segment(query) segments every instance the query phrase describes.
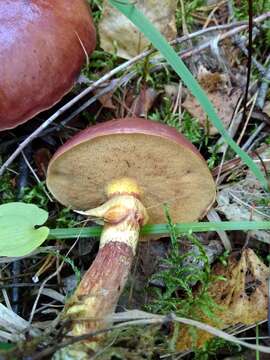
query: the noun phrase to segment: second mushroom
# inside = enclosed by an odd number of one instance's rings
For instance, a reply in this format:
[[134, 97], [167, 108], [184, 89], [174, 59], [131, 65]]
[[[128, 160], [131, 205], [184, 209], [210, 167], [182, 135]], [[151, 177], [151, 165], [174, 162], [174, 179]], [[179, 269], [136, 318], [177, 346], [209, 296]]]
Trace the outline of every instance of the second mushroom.
[[[191, 222], [203, 217], [215, 199], [215, 184], [204, 160], [196, 148], [183, 136], [174, 129], [159, 123], [137, 118], [126, 118], [99, 124], [83, 131], [70, 140], [60, 148], [51, 161], [48, 170], [47, 185], [57, 200], [63, 204], [77, 210], [92, 218], [100, 219], [104, 222], [99, 251], [94, 261], [66, 306], [65, 315], [73, 320], [71, 335], [76, 336], [108, 327], [108, 318], [114, 311], [129, 274], [139, 238], [141, 227], [147, 223], [154, 224], [167, 222], [164, 212], [164, 204], [167, 204], [173, 222]], [[84, 342], [86, 348], [95, 349], [96, 345], [92, 338]]]

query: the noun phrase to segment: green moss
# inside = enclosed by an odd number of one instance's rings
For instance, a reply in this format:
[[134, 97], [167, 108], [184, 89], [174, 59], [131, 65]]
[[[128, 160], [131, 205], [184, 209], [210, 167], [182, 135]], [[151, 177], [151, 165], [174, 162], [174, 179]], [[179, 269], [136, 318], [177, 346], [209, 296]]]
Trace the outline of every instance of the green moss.
[[101, 0], [87, 0], [91, 8], [92, 12], [93, 19], [96, 25], [97, 24], [101, 18], [103, 7], [103, 1]]
[[[154, 278], [162, 281], [166, 286], [165, 290], [155, 289], [155, 299], [147, 308], [151, 311], [163, 314], [167, 314], [172, 312], [180, 316], [190, 317], [194, 319], [200, 320], [203, 315], [211, 319], [215, 319], [214, 311], [218, 307], [208, 293], [209, 284], [217, 278], [211, 275], [211, 271], [207, 256], [203, 247], [198, 239], [193, 234], [186, 234], [185, 238], [189, 240], [193, 246], [197, 248], [198, 252], [181, 254], [180, 248], [181, 246], [181, 237], [175, 232], [175, 227], [170, 218], [168, 210], [166, 210], [171, 242], [171, 248], [166, 259], [163, 260], [163, 264], [164, 270], [154, 275]], [[191, 255], [195, 261], [189, 265], [184, 265], [184, 260]], [[194, 295], [193, 288], [194, 284], [200, 285], [198, 291]], [[198, 267], [196, 263], [202, 263], [204, 267]], [[179, 292], [183, 295], [178, 296]]]
[[[185, 1], [183, 0], [185, 15], [185, 23], [189, 31], [190, 30], [194, 24], [193, 13], [195, 11], [201, 6], [205, 5], [205, 1], [203, 0], [199, 0]], [[181, 33], [183, 24], [182, 21], [182, 10], [180, 4], [178, 0], [178, 5], [176, 13], [176, 25], [179, 32]]]
[[5, 203], [9, 202], [16, 201], [16, 196], [14, 180], [14, 176], [11, 175], [11, 173], [6, 172], [4, 175], [0, 176], [0, 203]]
[[202, 144], [204, 141], [205, 135], [203, 130], [200, 126], [198, 120], [192, 117], [188, 112], [184, 111], [184, 112], [180, 118], [179, 112], [173, 113], [173, 105], [171, 99], [167, 97], [162, 98], [160, 107], [149, 114], [149, 118], [152, 120], [164, 123], [174, 128], [180, 132], [190, 140], [194, 144]]
[[[248, 16], [248, 1], [233, 0], [233, 4], [234, 14], [238, 20], [247, 20]], [[251, 3], [253, 3], [253, 15], [255, 16], [261, 14], [265, 12], [270, 11], [270, 2], [267, 0], [255, 0]]]
[[[223, 352], [231, 353], [235, 355], [242, 351], [242, 349], [239, 345], [231, 343], [228, 342], [223, 339], [216, 337], [206, 342], [202, 348], [194, 350], [194, 360], [205, 360], [216, 359], [216, 355], [218, 351], [223, 350]], [[240, 360], [241, 358], [242, 357], [238, 358]]]

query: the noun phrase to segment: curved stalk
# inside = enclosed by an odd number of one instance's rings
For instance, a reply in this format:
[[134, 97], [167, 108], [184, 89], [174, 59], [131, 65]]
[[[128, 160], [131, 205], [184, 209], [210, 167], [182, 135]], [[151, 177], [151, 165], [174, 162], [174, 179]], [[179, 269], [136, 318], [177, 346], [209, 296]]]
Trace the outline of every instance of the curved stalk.
[[[126, 284], [136, 250], [141, 226], [146, 224], [148, 217], [146, 210], [139, 199], [140, 192], [136, 183], [130, 179], [121, 179], [108, 185], [107, 191], [108, 201], [100, 207], [81, 213], [104, 221], [104, 227], [101, 236], [99, 252], [91, 266], [84, 276], [78, 287], [73, 295], [69, 300], [65, 307], [65, 318], [70, 319], [72, 323], [70, 335], [77, 336], [103, 329], [109, 326], [111, 322], [110, 315], [114, 313], [118, 300]], [[89, 359], [89, 354], [97, 349], [103, 336], [99, 336], [61, 350], [58, 354], [54, 356], [54, 359]]]

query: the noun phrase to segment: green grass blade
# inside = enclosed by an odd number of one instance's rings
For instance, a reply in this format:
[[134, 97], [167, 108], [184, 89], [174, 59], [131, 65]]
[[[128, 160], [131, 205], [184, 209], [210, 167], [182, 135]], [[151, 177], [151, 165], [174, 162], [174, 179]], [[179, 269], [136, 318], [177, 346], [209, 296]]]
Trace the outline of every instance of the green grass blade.
[[[270, 230], [270, 221], [226, 221], [222, 222], [207, 222], [187, 223], [175, 224], [175, 230], [177, 234], [192, 232], [225, 231], [233, 231], [240, 230], [244, 231], [253, 230]], [[98, 226], [92, 226], [94, 227], [74, 228], [64, 228], [62, 229], [58, 228], [50, 230], [49, 239], [67, 239], [80, 237], [81, 238], [95, 237], [99, 237], [101, 233], [102, 227]], [[167, 224], [160, 224], [156, 225], [147, 225], [143, 227], [141, 231], [141, 235], [169, 235], [169, 228]]]
[[[258, 347], [259, 343], [259, 327], [257, 323], [256, 325], [256, 344]], [[256, 353], [256, 360], [260, 360], [260, 352], [257, 348]]]
[[50, 229], [50, 233], [49, 234], [48, 239], [66, 239], [81, 238], [94, 237], [98, 237], [101, 235], [102, 227], [100, 226], [91, 226], [93, 227], [75, 228], [60, 228]]
[[217, 114], [212, 104], [205, 93], [191, 73], [177, 54], [167, 41], [161, 34], [136, 6], [127, 0], [109, 0], [110, 4], [127, 17], [148, 39], [160, 52], [184, 82], [194, 96], [195, 96], [212, 123], [217, 129], [227, 143], [250, 169], [265, 189], [268, 189], [268, 182], [259, 168], [255, 163], [234, 141], [227, 132]]

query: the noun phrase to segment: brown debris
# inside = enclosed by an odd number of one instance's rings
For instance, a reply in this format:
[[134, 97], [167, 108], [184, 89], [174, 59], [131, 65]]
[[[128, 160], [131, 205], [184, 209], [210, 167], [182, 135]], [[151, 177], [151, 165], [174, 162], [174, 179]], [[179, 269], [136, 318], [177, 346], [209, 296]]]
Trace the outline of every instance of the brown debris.
[[47, 148], [40, 148], [35, 152], [33, 156], [36, 167], [37, 173], [39, 177], [39, 178], [44, 179], [46, 178], [46, 174], [48, 165], [50, 160], [52, 156], [50, 152]]
[[[218, 280], [210, 287], [209, 292], [215, 302], [218, 306], [216, 313], [215, 319], [210, 319], [204, 316], [202, 321], [222, 329], [238, 324], [242, 324], [249, 325], [257, 323], [267, 318], [268, 304], [268, 278], [270, 274], [270, 270], [258, 257], [252, 249], [246, 248], [242, 253], [239, 261], [235, 256], [231, 256], [227, 267], [219, 263], [213, 268], [213, 275], [225, 277], [227, 280]], [[200, 347], [213, 336], [201, 330], [197, 332], [197, 338], [192, 343], [192, 338], [190, 334], [189, 327], [183, 326], [180, 331], [179, 336], [179, 340], [177, 344], [177, 350], [182, 351], [189, 349], [194, 345]]]
[[158, 95], [158, 93], [153, 88], [149, 88], [145, 86], [143, 86], [139, 94], [134, 100], [131, 108], [131, 112], [133, 116], [143, 117], [147, 117], [147, 115], [149, 111], [152, 107]]
[[[100, 95], [98, 99], [99, 101], [103, 107], [108, 109], [115, 110], [116, 108], [116, 107], [113, 102], [113, 100], [114, 90], [110, 92], [101, 96]], [[99, 91], [94, 91], [94, 94], [97, 95], [98, 95]]]
[[224, 271], [224, 267], [219, 264], [214, 270], [216, 275], [223, 275], [228, 281], [217, 281], [211, 288], [210, 292], [216, 302], [227, 310], [222, 312], [221, 318], [227, 326], [236, 325], [234, 324], [240, 323], [248, 325], [264, 320], [267, 316], [268, 302], [267, 280], [270, 274], [269, 269], [258, 257], [253, 250], [248, 248], [243, 251], [240, 259], [238, 262], [235, 258], [231, 258], [228, 266]]
[[[236, 106], [241, 93], [240, 89], [234, 90], [226, 85], [226, 76], [220, 73], [216, 72], [212, 73], [201, 66], [198, 75], [198, 80], [200, 84], [203, 88], [207, 96], [214, 106], [221, 120], [226, 128], [228, 128], [234, 112], [235, 106]], [[217, 129], [213, 125], [209, 124], [207, 116], [195, 97], [189, 93], [187, 97], [183, 103], [183, 106], [193, 117], [198, 119], [201, 126], [207, 129], [210, 135], [214, 135], [218, 133]]]

